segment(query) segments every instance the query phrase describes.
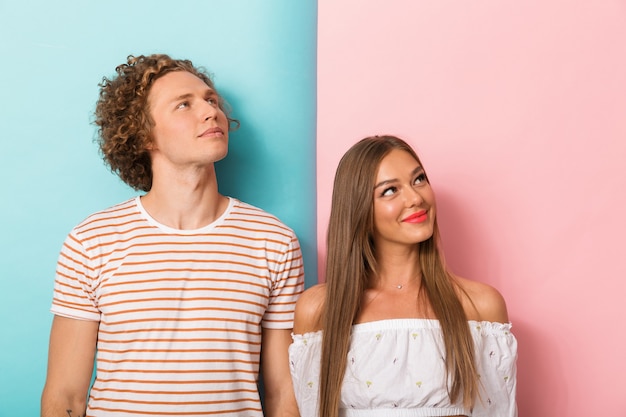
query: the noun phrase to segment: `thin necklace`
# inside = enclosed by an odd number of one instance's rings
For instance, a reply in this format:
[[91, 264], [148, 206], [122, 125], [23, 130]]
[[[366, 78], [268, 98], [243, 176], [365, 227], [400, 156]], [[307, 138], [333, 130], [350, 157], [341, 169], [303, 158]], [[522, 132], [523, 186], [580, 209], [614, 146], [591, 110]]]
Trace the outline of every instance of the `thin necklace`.
[[[403, 288], [405, 284], [401, 283], [397, 284], [395, 284], [395, 288], [399, 290], [403, 289]], [[410, 280], [409, 281], [410, 283]]]

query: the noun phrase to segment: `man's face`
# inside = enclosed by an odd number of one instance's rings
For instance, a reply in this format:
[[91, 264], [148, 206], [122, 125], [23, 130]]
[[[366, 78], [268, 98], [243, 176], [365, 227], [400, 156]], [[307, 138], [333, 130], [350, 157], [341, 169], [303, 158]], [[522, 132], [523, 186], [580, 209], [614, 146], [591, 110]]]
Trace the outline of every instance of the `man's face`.
[[219, 107], [218, 94], [197, 76], [185, 71], [175, 71], [167, 74], [156, 80], [150, 90], [148, 97], [149, 112], [154, 122], [151, 134], [153, 141], [150, 151], [153, 162], [153, 168], [158, 169], [159, 163], [163, 162], [181, 168], [211, 164], [225, 157], [228, 150], [228, 133], [229, 123], [225, 114]]

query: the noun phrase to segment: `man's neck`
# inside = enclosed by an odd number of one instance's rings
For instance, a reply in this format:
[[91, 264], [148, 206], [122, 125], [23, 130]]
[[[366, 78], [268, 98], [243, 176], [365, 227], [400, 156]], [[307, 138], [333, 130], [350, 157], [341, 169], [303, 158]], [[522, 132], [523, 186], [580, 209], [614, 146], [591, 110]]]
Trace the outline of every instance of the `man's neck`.
[[226, 209], [228, 205], [228, 199], [219, 194], [214, 168], [201, 174], [189, 175], [182, 175], [178, 173], [170, 173], [154, 176], [151, 190], [141, 198], [145, 210], [158, 222], [173, 228], [183, 230], [192, 230], [206, 226], [215, 221]]

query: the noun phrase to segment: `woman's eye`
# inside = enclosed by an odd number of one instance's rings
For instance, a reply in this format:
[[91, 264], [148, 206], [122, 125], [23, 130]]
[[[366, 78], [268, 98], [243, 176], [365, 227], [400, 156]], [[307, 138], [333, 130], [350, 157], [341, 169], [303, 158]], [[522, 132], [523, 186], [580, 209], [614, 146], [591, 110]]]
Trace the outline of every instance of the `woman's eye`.
[[380, 194], [383, 196], [388, 196], [392, 195], [397, 191], [396, 188], [397, 187], [390, 187], [383, 190], [384, 191]]
[[422, 173], [415, 178], [414, 183], [414, 184], [418, 184], [422, 183], [426, 181], [426, 177], [424, 173]]
[[218, 102], [216, 98], [210, 97], [212, 98], [208, 98], [207, 101], [210, 104], [214, 106], [217, 106]]

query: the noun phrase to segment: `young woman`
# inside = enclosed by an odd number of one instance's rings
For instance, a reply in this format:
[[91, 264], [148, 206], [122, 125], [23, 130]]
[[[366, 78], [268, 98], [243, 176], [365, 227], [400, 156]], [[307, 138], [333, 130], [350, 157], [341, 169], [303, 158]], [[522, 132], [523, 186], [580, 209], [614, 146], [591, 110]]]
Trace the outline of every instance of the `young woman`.
[[422, 164], [413, 149], [401, 139], [389, 136], [363, 138], [342, 157], [335, 177], [327, 245], [326, 283], [311, 287], [300, 298], [296, 307], [293, 342], [289, 350], [292, 377], [301, 417], [374, 416], [484, 416], [505, 417], [516, 416], [516, 341], [510, 330], [505, 302], [500, 294], [490, 286], [456, 276], [447, 270], [439, 245], [435, 197]]

